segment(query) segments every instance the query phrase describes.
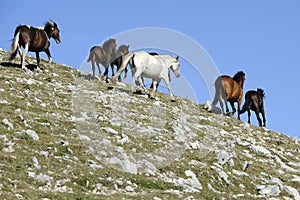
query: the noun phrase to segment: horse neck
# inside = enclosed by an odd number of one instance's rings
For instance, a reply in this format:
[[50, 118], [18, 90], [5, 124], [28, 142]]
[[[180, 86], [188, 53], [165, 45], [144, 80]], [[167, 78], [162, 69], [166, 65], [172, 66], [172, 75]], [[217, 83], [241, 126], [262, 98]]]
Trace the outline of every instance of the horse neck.
[[241, 80], [238, 84], [239, 84], [242, 89], [243, 89], [244, 81], [245, 80]]
[[53, 31], [50, 29], [49, 31], [45, 26], [43, 30], [45, 32], [48, 37], [49, 40], [52, 36]]

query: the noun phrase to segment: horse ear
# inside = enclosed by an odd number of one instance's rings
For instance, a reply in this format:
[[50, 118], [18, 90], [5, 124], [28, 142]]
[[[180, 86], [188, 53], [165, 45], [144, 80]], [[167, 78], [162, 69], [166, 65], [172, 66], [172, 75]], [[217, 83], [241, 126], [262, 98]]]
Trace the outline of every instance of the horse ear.
[[179, 60], [179, 56], [177, 56], [176, 58], [177, 62]]

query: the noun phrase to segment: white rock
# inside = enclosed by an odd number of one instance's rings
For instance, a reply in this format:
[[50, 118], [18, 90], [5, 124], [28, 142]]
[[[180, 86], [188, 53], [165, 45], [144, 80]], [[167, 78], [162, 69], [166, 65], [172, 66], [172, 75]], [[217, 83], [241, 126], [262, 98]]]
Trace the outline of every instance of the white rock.
[[189, 196], [184, 199], [185, 200], [194, 200], [196, 199], [192, 196]]
[[115, 130], [109, 127], [103, 127], [102, 130], [107, 131], [105, 132], [111, 133], [115, 135], [118, 135], [118, 131]]
[[45, 157], [46, 159], [49, 155], [49, 152], [47, 151], [40, 151], [39, 154], [40, 155]]
[[288, 192], [289, 194], [293, 196], [295, 200], [300, 200], [300, 196], [298, 190], [290, 186], [284, 186], [284, 190]]
[[130, 186], [126, 186], [125, 189], [127, 192], [134, 192], [134, 188], [133, 187], [129, 185]]
[[38, 135], [35, 131], [31, 130], [26, 130], [26, 134], [31, 137], [32, 137], [33, 140], [38, 141], [39, 140], [39, 136]]
[[15, 151], [13, 147], [14, 146], [7, 146], [9, 147], [4, 147], [2, 150], [2, 151], [7, 153], [11, 153]]
[[49, 182], [53, 181], [54, 178], [50, 176], [40, 173], [40, 174], [36, 176], [36, 180], [37, 179], [40, 181], [45, 182]]
[[27, 172], [27, 176], [31, 178], [35, 178], [35, 174], [36, 176], [35, 172]]
[[2, 123], [8, 127], [8, 130], [10, 130], [14, 129], [13, 124], [12, 126], [12, 122], [11, 124], [8, 119], [4, 119], [3, 118]]
[[122, 139], [118, 140], [117, 141], [118, 144], [123, 144], [131, 142], [130, 141], [127, 135], [123, 133], [122, 134]]
[[271, 152], [264, 147], [260, 146], [252, 145], [251, 144], [249, 148], [254, 152], [259, 155], [262, 155], [271, 156]]
[[279, 186], [277, 185], [271, 185], [267, 186], [259, 186], [257, 187], [258, 191], [259, 194], [269, 196], [279, 194], [281, 192]]
[[32, 157], [34, 167], [38, 170], [41, 169], [41, 166], [40, 166], [38, 161], [36, 157]]
[[243, 165], [243, 171], [246, 171], [251, 164], [252, 166], [252, 161], [248, 162], [249, 161], [245, 161]]
[[216, 154], [218, 161], [219, 164], [223, 165], [230, 161], [231, 160], [233, 156], [234, 155], [223, 150], [219, 151], [216, 153]]
[[291, 180], [291, 181], [296, 182], [300, 182], [300, 177], [296, 175], [292, 175], [293, 177]]
[[9, 102], [5, 100], [0, 100], [0, 104], [8, 104]]

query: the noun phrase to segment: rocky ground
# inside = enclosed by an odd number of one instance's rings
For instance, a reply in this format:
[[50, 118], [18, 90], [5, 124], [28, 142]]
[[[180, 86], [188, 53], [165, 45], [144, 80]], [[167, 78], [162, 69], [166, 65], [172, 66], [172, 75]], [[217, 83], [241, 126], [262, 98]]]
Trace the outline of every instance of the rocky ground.
[[[29, 70], [25, 72], [20, 69], [19, 59], [8, 63], [8, 53], [0, 50], [0, 195], [1, 199], [149, 199], [153, 200], [170, 199], [300, 199], [300, 140], [263, 128], [259, 128], [229, 117], [208, 113], [202, 106], [181, 98], [172, 103], [168, 95], [157, 93], [154, 99], [150, 99], [147, 94], [131, 94], [129, 86], [123, 83], [108, 84], [99, 79], [90, 80], [90, 76], [68, 66], [54, 63], [50, 64], [42, 60], [42, 73]], [[35, 59], [28, 57], [26, 61], [35, 64]], [[28, 65], [31, 70], [35, 65]]]

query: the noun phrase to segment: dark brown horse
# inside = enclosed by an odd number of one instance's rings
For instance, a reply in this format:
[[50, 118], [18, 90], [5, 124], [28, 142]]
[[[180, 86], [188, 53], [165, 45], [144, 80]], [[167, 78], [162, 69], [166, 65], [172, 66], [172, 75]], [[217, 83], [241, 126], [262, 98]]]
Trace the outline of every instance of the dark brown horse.
[[222, 101], [224, 100], [226, 108], [226, 112], [228, 113], [229, 111], [227, 103], [228, 100], [231, 104], [232, 110], [233, 115], [236, 111], [234, 104], [236, 101], [238, 104], [238, 119], [240, 119], [240, 107], [242, 102], [243, 92], [243, 86], [245, 79], [245, 73], [241, 71], [237, 73], [236, 73], [232, 79], [231, 77], [226, 75], [220, 76], [216, 79], [215, 84], [215, 89], [216, 91], [213, 103], [213, 107], [217, 104], [218, 100], [223, 113], [225, 116], [225, 114]]
[[[121, 45], [118, 49], [116, 54], [114, 54], [112, 59], [114, 60], [111, 62], [112, 76], [114, 76], [114, 65], [118, 66], [117, 67], [117, 72], [120, 68], [122, 63], [122, 56], [126, 55], [127, 53], [128, 55], [129, 49], [129, 45]], [[126, 79], [128, 70], [126, 66], [125, 71], [124, 79]], [[118, 80], [121, 81], [121, 76], [120, 77], [119, 75]]]
[[95, 77], [95, 62], [97, 66], [99, 71], [99, 74], [101, 74], [101, 70], [99, 64], [103, 65], [105, 67], [105, 71], [103, 74], [104, 77], [105, 75], [107, 79], [108, 75], [108, 69], [110, 64], [113, 60], [113, 55], [117, 53], [116, 50], [116, 40], [114, 39], [110, 39], [106, 41], [105, 41], [102, 47], [98, 46], [93, 46], [90, 50], [89, 58], [88, 58], [87, 62], [92, 62], [93, 77]]
[[[248, 91], [245, 95], [245, 102], [241, 111], [240, 110], [240, 114], [244, 113], [246, 110], [248, 113], [248, 122], [250, 125], [250, 117], [251, 115], [250, 110], [254, 111], [256, 115], [257, 119], [259, 123], [259, 126], [266, 126], [266, 120], [265, 116], [264, 105], [263, 100], [265, 96], [264, 90], [257, 88], [257, 91], [252, 90]], [[259, 115], [261, 112], [263, 119], [263, 125], [261, 120]]]
[[[56, 23], [55, 22], [50, 20], [50, 21], [46, 22], [44, 27], [40, 28], [37, 28], [25, 25], [21, 25], [17, 27], [14, 34], [14, 38], [11, 46], [12, 48], [12, 53], [10, 57], [10, 61], [14, 59], [18, 52], [21, 56], [21, 65], [23, 70], [25, 70], [25, 57], [28, 51], [34, 52], [36, 53], [37, 65], [37, 69], [40, 70], [40, 64], [39, 66], [40, 61], [39, 52], [44, 51], [47, 55], [49, 59], [50, 64], [52, 60], [52, 59], [49, 48], [50, 44], [50, 38], [51, 38], [55, 39], [56, 43], [60, 43], [60, 39], [59, 30]], [[25, 48], [24, 49], [23, 54], [21, 51], [21, 47]]]

